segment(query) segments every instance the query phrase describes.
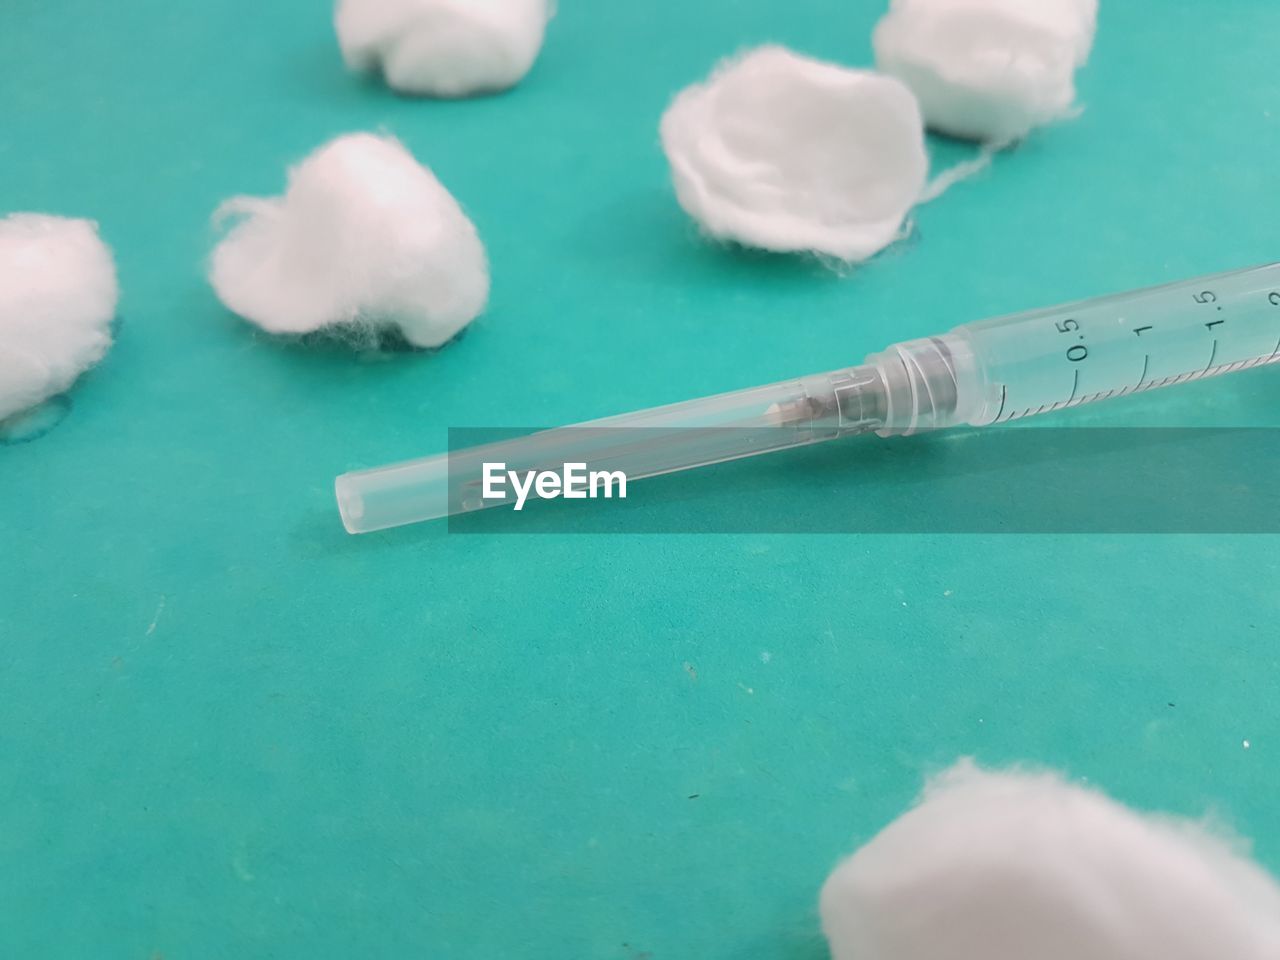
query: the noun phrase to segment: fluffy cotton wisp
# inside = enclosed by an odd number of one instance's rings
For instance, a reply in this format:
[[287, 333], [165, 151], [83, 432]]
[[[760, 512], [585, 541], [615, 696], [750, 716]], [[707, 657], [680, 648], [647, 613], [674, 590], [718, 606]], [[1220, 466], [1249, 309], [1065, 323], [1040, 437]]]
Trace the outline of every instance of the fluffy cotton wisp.
[[892, 0], [891, 8], [875, 28], [873, 43], [878, 68], [903, 80], [917, 95], [928, 127], [951, 136], [1002, 144], [1023, 136], [1033, 128], [1068, 115], [1075, 105], [1075, 71], [1087, 61], [1095, 34], [1098, 0]]
[[966, 761], [931, 783], [921, 802], [834, 870], [821, 892], [820, 911], [834, 960], [1273, 960], [1280, 956], [1280, 887], [1264, 871], [1198, 825], [1135, 813], [1098, 792], [1069, 784], [1056, 775], [984, 772]]
[[812, 251], [847, 261], [865, 260], [901, 235], [904, 218], [923, 190], [928, 167], [920, 114], [912, 92], [894, 78], [814, 60], [777, 46], [765, 46], [721, 64], [706, 82], [688, 87], [677, 96], [661, 120], [661, 137], [680, 204], [711, 236], [773, 251]]
[[116, 312], [118, 288], [114, 259], [91, 221], [22, 212], [0, 219], [0, 421], [66, 391], [81, 373], [98, 362], [112, 345], [110, 326]]
[[393, 327], [413, 346], [438, 347], [484, 310], [490, 288], [486, 254], [475, 227], [446, 188], [394, 138], [354, 133], [324, 145], [290, 172], [287, 193], [278, 199], [236, 198], [223, 205], [218, 215], [241, 217], [214, 251], [209, 280], [227, 308], [273, 333], [300, 334], [332, 327], [344, 333], [375, 333]]
[[457, 97], [503, 90], [514, 86], [526, 75], [540, 52], [548, 19], [554, 14], [555, 0], [338, 0], [335, 17], [336, 31], [346, 64], [355, 71], [380, 71], [389, 86], [404, 93], [441, 97]]

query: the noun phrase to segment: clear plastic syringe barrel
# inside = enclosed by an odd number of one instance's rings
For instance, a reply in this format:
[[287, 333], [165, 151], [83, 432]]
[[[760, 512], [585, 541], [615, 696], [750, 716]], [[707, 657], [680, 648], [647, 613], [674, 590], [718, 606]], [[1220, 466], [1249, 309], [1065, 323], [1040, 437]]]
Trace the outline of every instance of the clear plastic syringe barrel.
[[1280, 361], [1280, 267], [1280, 263], [963, 325], [941, 336], [899, 343], [854, 367], [539, 433], [513, 440], [377, 469], [343, 474], [335, 486], [344, 525], [355, 534], [506, 503], [515, 496], [482, 499], [480, 479], [484, 463], [502, 462], [509, 471], [557, 470], [567, 463], [584, 463], [589, 470], [622, 471], [629, 481], [868, 431], [892, 436], [963, 424], [982, 426]]
[[[932, 341], [959, 360], [950, 370], [933, 376], [957, 379], [957, 405], [950, 415], [936, 418], [935, 426], [998, 423], [1280, 361], [1280, 264], [1272, 264], [963, 325]], [[885, 351], [890, 355], [910, 343]]]

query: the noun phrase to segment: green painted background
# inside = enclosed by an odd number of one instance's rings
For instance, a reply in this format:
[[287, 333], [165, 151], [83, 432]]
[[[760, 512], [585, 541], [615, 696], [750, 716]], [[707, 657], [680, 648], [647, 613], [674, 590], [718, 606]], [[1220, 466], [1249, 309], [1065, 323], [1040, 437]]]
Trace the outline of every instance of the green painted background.
[[[566, 0], [528, 83], [510, 95], [462, 104], [408, 101], [344, 74], [321, 0], [5, 0], [0, 9], [0, 207], [95, 217], [119, 258], [123, 327], [110, 357], [73, 389], [73, 412], [43, 439], [0, 449], [0, 955], [64, 958], [747, 958], [821, 958], [814, 896], [829, 867], [908, 805], [924, 776], [962, 756], [1057, 765], [1141, 807], [1217, 816], [1255, 840], [1258, 857], [1280, 871], [1279, 568], [1276, 537], [450, 536], [437, 525], [348, 539], [330, 501], [335, 473], [443, 449], [448, 426], [553, 425], [838, 366], [891, 342], [990, 314], [1273, 259], [1280, 255], [1280, 6], [1265, 0], [1105, 1], [1095, 58], [1081, 77], [1082, 119], [1044, 132], [920, 213], [914, 238], [843, 279], [809, 261], [746, 255], [703, 244], [671, 199], [655, 126], [668, 97], [722, 55], [765, 39], [864, 64], [879, 3], [826, 0]], [[201, 279], [212, 208], [231, 193], [276, 194], [286, 165], [341, 131], [390, 129], [438, 173], [474, 217], [493, 257], [493, 307], [460, 341], [439, 353], [364, 359], [335, 348], [275, 342], [225, 313]], [[1279, 425], [1280, 377], [1266, 370], [1073, 412], [1077, 422]], [[724, 494], [692, 499], [688, 516], [734, 509], [733, 486], [778, 463], [723, 466]], [[792, 509], [804, 516], [812, 493], [795, 470]], [[856, 449], [850, 449], [850, 510], [857, 510]]]

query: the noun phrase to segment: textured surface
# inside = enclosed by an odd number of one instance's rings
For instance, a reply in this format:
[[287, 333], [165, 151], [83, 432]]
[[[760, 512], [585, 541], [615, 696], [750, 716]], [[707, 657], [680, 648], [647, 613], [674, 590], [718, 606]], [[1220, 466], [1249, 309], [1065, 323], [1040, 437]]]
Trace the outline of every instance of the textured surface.
[[483, 311], [490, 290], [487, 257], [476, 230], [449, 190], [395, 139], [356, 132], [325, 143], [289, 171], [287, 188], [274, 198], [234, 197], [225, 202], [212, 219], [217, 228], [234, 223], [211, 255], [210, 284], [226, 308], [271, 333], [302, 334], [337, 326], [366, 348], [378, 344], [380, 331], [395, 330], [410, 345], [433, 348], [443, 345]]
[[820, 911], [834, 960], [1192, 960], [1273, 960], [1280, 952], [1280, 882], [1239, 853], [1236, 838], [1204, 829], [1201, 823], [1156, 814], [1146, 817], [1079, 783], [1068, 783], [1053, 773], [980, 769], [967, 759], [929, 781], [923, 800], [837, 867], [821, 889]]
[[872, 40], [877, 67], [905, 82], [919, 98], [921, 111], [931, 131], [1003, 145], [1025, 137], [1030, 130], [1075, 113], [1075, 70], [1087, 61], [1095, 33], [1098, 0], [1038, 0], [1032, 4], [1008, 0], [893, 0], [891, 9], [877, 25]]
[[112, 254], [90, 221], [33, 214], [0, 215], [0, 436], [12, 435], [13, 417], [65, 392], [80, 374], [98, 362], [111, 346], [111, 328], [119, 295]]
[[[118, 255], [124, 321], [113, 353], [75, 388], [71, 414], [40, 440], [0, 449], [0, 955], [97, 958], [354, 957], [821, 958], [816, 892], [834, 862], [902, 811], [928, 774], [968, 752], [991, 764], [1033, 759], [1091, 779], [1125, 803], [1196, 815], [1208, 808], [1256, 841], [1259, 860], [1280, 871], [1277, 548], [1274, 537], [462, 537], [417, 527], [355, 540], [342, 533], [330, 493], [335, 473], [443, 448], [448, 426], [556, 424], [831, 367], [895, 340], [984, 315], [1276, 258], [1280, 87], [1271, 63], [1280, 10], [1256, 1], [1104, 4], [1094, 56], [1079, 78], [1085, 116], [1045, 132], [920, 212], [917, 235], [844, 280], [807, 261], [730, 253], [702, 244], [672, 198], [655, 125], [670, 96], [731, 49], [770, 40], [865, 64], [879, 4], [858, 3], [834, 21], [825, 0], [563, 4], [535, 70], [512, 95], [477, 102], [415, 103], [344, 72], [323, 3], [9, 0], [0, 16], [0, 207], [94, 217]], [[283, 167], [336, 133], [385, 124], [448, 183], [487, 240], [495, 276], [491, 310], [444, 352], [368, 362], [341, 350], [277, 344], [224, 312], [201, 278], [209, 212], [226, 195], [276, 193]], [[1280, 419], [1280, 376], [1272, 369], [1075, 412], [1088, 423], [1257, 424]], [[688, 503], [689, 516], [734, 509], [734, 478], [785, 485], [799, 514], [809, 498], [803, 472], [747, 462], [722, 468], [727, 491]], [[850, 444], [849, 510], [858, 509], [857, 442]]]
[[920, 197], [926, 181], [928, 161], [917, 98], [902, 82], [883, 74], [817, 60], [776, 45], [766, 45], [720, 62], [704, 82], [685, 87], [663, 115], [659, 130], [679, 202], [708, 235], [773, 252], [809, 251], [849, 262], [862, 262], [901, 238], [904, 218]]

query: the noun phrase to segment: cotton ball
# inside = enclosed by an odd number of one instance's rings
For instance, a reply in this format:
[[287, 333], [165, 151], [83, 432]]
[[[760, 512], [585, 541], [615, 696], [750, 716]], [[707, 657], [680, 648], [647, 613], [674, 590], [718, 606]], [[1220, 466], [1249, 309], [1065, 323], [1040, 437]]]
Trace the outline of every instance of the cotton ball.
[[391, 88], [407, 93], [443, 97], [456, 97], [506, 89], [518, 83], [531, 68], [540, 51], [547, 22], [555, 10], [554, 0], [338, 0], [335, 19], [338, 39], [346, 64], [355, 71], [380, 71]]
[[0, 220], [0, 421], [66, 391], [79, 375], [103, 358], [112, 343], [110, 328], [119, 298], [114, 260], [92, 221], [18, 212]]
[[965, 761], [929, 785], [921, 804], [898, 819], [832, 872], [821, 893], [821, 915], [834, 960], [1220, 960], [1274, 960], [1280, 956], [1280, 886], [1259, 868], [1195, 825], [1157, 817], [1144, 817], [1104, 797], [1049, 774], [988, 773]]
[[922, 122], [913, 94], [896, 79], [813, 60], [778, 46], [764, 46], [720, 65], [706, 82], [686, 88], [675, 99], [661, 120], [661, 136], [680, 205], [713, 236], [773, 251], [813, 251], [851, 262], [866, 259], [899, 237], [905, 216], [920, 194], [927, 171]]
[[918, 97], [928, 127], [958, 137], [1002, 144], [1025, 135], [1034, 127], [1070, 114], [1075, 100], [1074, 73], [1088, 59], [1096, 26], [1097, 0], [892, 0], [891, 8], [875, 28], [873, 43], [878, 68], [907, 82]]
[[474, 226], [442, 184], [394, 138], [354, 133], [325, 144], [290, 172], [287, 192], [279, 199], [236, 198], [224, 204], [219, 213], [243, 217], [214, 250], [209, 280], [227, 308], [273, 333], [300, 334], [330, 327], [373, 334], [396, 327], [410, 344], [430, 348], [446, 342], [485, 308], [490, 287], [486, 254]]

